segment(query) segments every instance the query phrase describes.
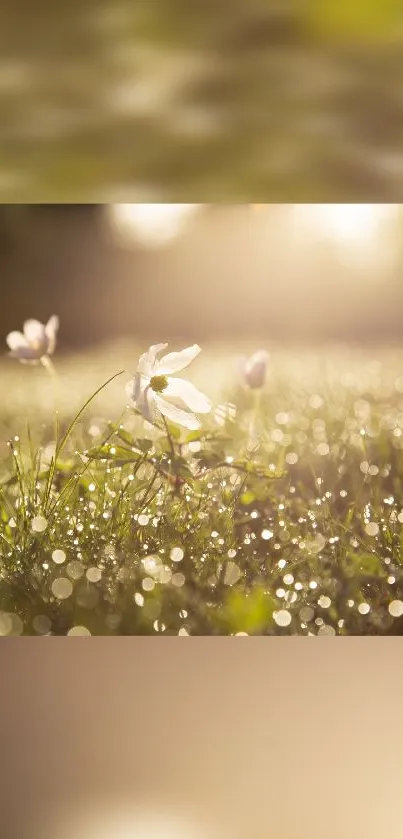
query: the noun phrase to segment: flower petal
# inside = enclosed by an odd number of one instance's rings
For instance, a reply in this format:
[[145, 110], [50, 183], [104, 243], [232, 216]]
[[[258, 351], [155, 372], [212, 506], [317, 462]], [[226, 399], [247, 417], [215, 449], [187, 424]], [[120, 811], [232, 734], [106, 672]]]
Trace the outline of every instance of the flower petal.
[[23, 326], [24, 335], [31, 348], [36, 351], [36, 354], [40, 357], [47, 353], [49, 344], [48, 337], [46, 333], [45, 326], [35, 319], [26, 320]]
[[168, 380], [168, 386], [164, 389], [163, 398], [180, 398], [190, 410], [199, 413], [207, 413], [211, 410], [212, 404], [210, 400], [189, 381], [178, 378], [170, 377]]
[[155, 367], [155, 373], [158, 375], [168, 375], [180, 371], [186, 367], [198, 356], [201, 351], [201, 346], [194, 344], [179, 352], [172, 352], [162, 357], [157, 363]]
[[158, 416], [158, 412], [154, 394], [151, 389], [147, 389], [143, 394], [143, 398], [139, 403], [141, 412], [146, 420], [152, 424], [156, 422]]
[[[136, 374], [132, 380], [126, 384], [126, 393], [129, 399], [148, 422], [155, 423], [158, 413], [153, 392], [150, 388], [146, 379], [138, 374]], [[144, 388], [144, 381], [146, 385]]]
[[181, 409], [170, 403], [160, 396], [154, 396], [155, 402], [159, 410], [166, 418], [175, 423], [185, 427], [191, 430], [196, 430], [200, 428], [201, 424], [197, 417], [192, 414]]
[[136, 390], [135, 377], [127, 383], [125, 387], [125, 391], [128, 398], [131, 402], [135, 403], [136, 401]]
[[259, 388], [263, 386], [265, 381], [267, 366], [269, 355], [265, 350], [259, 350], [250, 357], [246, 362], [244, 368], [244, 377], [247, 384], [252, 388]]
[[265, 350], [262, 349], [257, 351], [248, 358], [245, 365], [249, 365], [253, 366], [254, 364], [262, 362], [267, 363], [269, 358], [269, 353]]
[[19, 332], [15, 331], [11, 333], [6, 337], [6, 341], [11, 350], [9, 354], [11, 357], [16, 358], [22, 362], [34, 362], [39, 360], [42, 354], [43, 353], [38, 353], [36, 349], [29, 346], [24, 336]]
[[57, 332], [59, 328], [59, 319], [56, 315], [52, 315], [45, 327], [45, 331], [48, 341], [48, 353], [51, 354], [54, 352], [56, 345], [56, 338]]
[[21, 332], [17, 331], [12, 331], [7, 335], [6, 340], [8, 346], [10, 350], [15, 351], [21, 348], [28, 348], [27, 340]]
[[141, 355], [139, 360], [137, 369], [139, 373], [149, 378], [153, 375], [157, 356], [159, 352], [163, 351], [168, 346], [167, 342], [155, 345], [151, 345], [147, 352]]
[[46, 335], [45, 326], [37, 320], [33, 319], [28, 319], [30, 320], [25, 321], [23, 327], [24, 334], [28, 342], [32, 341], [43, 340], [43, 337]]
[[144, 398], [144, 392], [149, 385], [149, 379], [143, 376], [138, 373], [136, 373], [133, 378], [133, 379], [128, 382], [126, 386], [126, 393], [130, 400], [136, 403], [136, 402]]

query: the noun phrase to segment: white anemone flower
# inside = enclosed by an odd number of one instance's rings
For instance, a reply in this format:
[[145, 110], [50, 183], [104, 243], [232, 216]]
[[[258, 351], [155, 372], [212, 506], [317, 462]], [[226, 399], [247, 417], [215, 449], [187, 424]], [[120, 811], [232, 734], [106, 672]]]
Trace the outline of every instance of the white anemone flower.
[[48, 359], [54, 352], [56, 345], [56, 337], [59, 326], [59, 320], [57, 316], [53, 315], [45, 325], [34, 319], [30, 319], [24, 322], [23, 327], [23, 332], [15, 331], [10, 332], [6, 337], [6, 341], [10, 351], [9, 355], [17, 359], [23, 363], [33, 363]]
[[201, 353], [201, 348], [195, 344], [179, 352], [171, 352], [158, 359], [158, 354], [167, 348], [167, 342], [150, 346], [148, 351], [140, 357], [137, 369], [133, 379], [127, 384], [126, 389], [127, 396], [147, 421], [154, 424], [161, 415], [172, 422], [181, 425], [190, 430], [196, 430], [200, 428], [201, 424], [195, 413], [208, 413], [211, 409], [211, 401], [189, 381], [171, 376], [187, 367]]
[[243, 368], [243, 373], [246, 384], [252, 389], [257, 389], [262, 388], [265, 382], [269, 355], [267, 351], [263, 350], [259, 350], [245, 361]]

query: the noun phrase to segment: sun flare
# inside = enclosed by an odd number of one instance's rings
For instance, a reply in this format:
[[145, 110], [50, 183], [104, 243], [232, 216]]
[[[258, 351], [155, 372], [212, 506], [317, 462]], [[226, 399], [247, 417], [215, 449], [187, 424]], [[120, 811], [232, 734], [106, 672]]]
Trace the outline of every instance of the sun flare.
[[111, 204], [112, 226], [122, 235], [130, 241], [137, 240], [144, 245], [157, 247], [168, 243], [176, 238], [181, 231], [185, 222], [197, 208], [198, 204]]
[[360, 245], [364, 242], [369, 241], [378, 236], [385, 222], [392, 218], [394, 210], [393, 205], [377, 204], [306, 204], [304, 205], [295, 205], [295, 210], [299, 221], [304, 220], [309, 226], [314, 228], [323, 235], [343, 244], [355, 244]]
[[150, 812], [126, 809], [122, 812], [118, 811], [104, 812], [101, 817], [90, 811], [76, 815], [59, 829], [53, 824], [58, 839], [207, 839], [204, 828], [199, 824], [185, 817], [162, 813], [154, 808]]

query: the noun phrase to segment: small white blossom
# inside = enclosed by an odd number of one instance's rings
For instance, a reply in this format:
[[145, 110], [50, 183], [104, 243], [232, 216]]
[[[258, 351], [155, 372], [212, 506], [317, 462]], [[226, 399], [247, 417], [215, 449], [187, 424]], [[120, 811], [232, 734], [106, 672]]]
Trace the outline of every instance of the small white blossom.
[[148, 351], [141, 356], [134, 377], [126, 386], [126, 394], [134, 405], [150, 423], [155, 423], [160, 415], [165, 416], [168, 420], [192, 430], [200, 428], [201, 423], [194, 413], [208, 413], [211, 409], [211, 401], [189, 381], [173, 377], [169, 374], [180, 371], [189, 365], [201, 352], [201, 348], [197, 345], [193, 345], [179, 352], [171, 352], [159, 359], [156, 357], [169, 345], [165, 343], [151, 346]]
[[59, 326], [59, 320], [57, 316], [53, 315], [45, 325], [36, 320], [32, 319], [25, 321], [23, 328], [23, 332], [13, 331], [7, 335], [6, 341], [10, 351], [9, 355], [17, 359], [23, 363], [34, 363], [53, 354], [56, 344], [56, 337]]
[[264, 350], [259, 350], [247, 359], [243, 367], [243, 374], [246, 384], [252, 389], [256, 389], [260, 388], [264, 385], [266, 377], [267, 365], [269, 354]]

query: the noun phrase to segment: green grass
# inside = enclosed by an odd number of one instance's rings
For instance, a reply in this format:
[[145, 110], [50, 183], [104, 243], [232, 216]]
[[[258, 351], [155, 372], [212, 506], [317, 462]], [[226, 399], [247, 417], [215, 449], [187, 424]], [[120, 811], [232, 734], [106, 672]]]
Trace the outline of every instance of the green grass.
[[[293, 634], [380, 635], [396, 628], [394, 601], [403, 601], [402, 551], [403, 533], [403, 349], [361, 351], [344, 348], [322, 353], [273, 350], [266, 385], [259, 396], [246, 388], [239, 376], [236, 355], [223, 347], [208, 347], [191, 367], [188, 375], [215, 403], [211, 414], [204, 417], [200, 434], [169, 425], [170, 439], [127, 407], [124, 385], [135, 368], [139, 349], [119, 345], [90, 356], [54, 360], [60, 377], [57, 389], [42, 368], [25, 367], [7, 359], [0, 370], [0, 634], [66, 634], [74, 627], [85, 627], [91, 634], [288, 635]], [[227, 417], [217, 406], [236, 406]]]

